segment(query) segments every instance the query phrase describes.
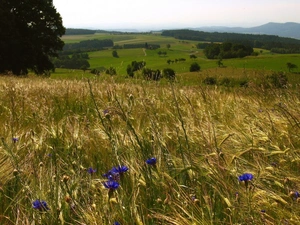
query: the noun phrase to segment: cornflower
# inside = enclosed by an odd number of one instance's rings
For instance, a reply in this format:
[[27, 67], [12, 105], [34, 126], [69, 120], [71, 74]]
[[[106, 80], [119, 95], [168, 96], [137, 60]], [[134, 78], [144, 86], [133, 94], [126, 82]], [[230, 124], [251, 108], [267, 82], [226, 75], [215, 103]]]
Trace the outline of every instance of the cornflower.
[[116, 181], [120, 179], [120, 174], [118, 173], [112, 172], [111, 170], [107, 173], [102, 175], [105, 177], [109, 180], [114, 181]]
[[119, 173], [120, 175], [126, 172], [127, 170], [128, 172], [128, 167], [126, 166], [120, 166], [116, 167], [113, 167], [110, 171], [110, 172], [115, 173]]
[[147, 159], [146, 162], [148, 165], [156, 165], [157, 159], [154, 157]]
[[252, 180], [253, 179], [253, 175], [250, 173], [245, 173], [243, 174], [238, 177], [239, 181], [240, 181], [245, 183], [246, 190], [248, 187], [248, 182]]
[[109, 199], [111, 199], [113, 195], [114, 191], [115, 190], [119, 187], [119, 183], [117, 181], [113, 180], [109, 180], [105, 182], [103, 182], [104, 187], [108, 189], [109, 191], [108, 190], [108, 195]]
[[93, 174], [98, 170], [91, 168], [93, 167], [89, 167], [87, 170], [88, 173], [92, 175]]
[[300, 195], [298, 191], [291, 191], [289, 195], [294, 198], [292, 199], [294, 200], [298, 200], [298, 199], [300, 196]]
[[113, 180], [109, 180], [103, 183], [104, 187], [110, 190], [111, 191], [115, 190], [119, 187], [119, 183]]
[[49, 210], [49, 208], [47, 204], [44, 200], [40, 201], [41, 200], [35, 200], [32, 204], [33, 208], [38, 210], [40, 211], [44, 211]]
[[114, 180], [116, 181], [120, 179], [120, 175], [122, 177], [125, 172], [128, 171], [128, 167], [126, 166], [117, 166], [119, 167], [114, 167], [109, 171], [108, 172], [108, 173], [102, 175], [105, 177], [109, 179], [110, 180]]
[[253, 175], [250, 173], [245, 173], [240, 176], [239, 177], [239, 181], [248, 181], [253, 179]]

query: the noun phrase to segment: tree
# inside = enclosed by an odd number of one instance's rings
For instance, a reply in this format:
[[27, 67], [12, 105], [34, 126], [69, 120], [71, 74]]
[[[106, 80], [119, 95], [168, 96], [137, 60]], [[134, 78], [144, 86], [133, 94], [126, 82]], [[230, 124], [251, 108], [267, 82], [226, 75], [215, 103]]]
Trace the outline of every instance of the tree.
[[131, 77], [135, 76], [134, 75], [134, 72], [140, 70], [145, 67], [146, 63], [145, 61], [139, 61], [141, 62], [133, 61], [132, 60], [131, 65], [128, 65], [126, 70], [128, 75]]
[[158, 54], [160, 57], [161, 55], [166, 56], [167, 54], [167, 52], [165, 51], [158, 51], [157, 55]]
[[112, 56], [116, 58], [118, 58], [119, 57], [117, 51], [115, 50], [112, 51]]
[[84, 74], [87, 69], [87, 66], [86, 65], [82, 65], [81, 68], [81, 70], [83, 70]]
[[145, 79], [150, 80], [158, 81], [161, 77], [161, 73], [160, 70], [156, 69], [158, 70], [153, 70], [149, 68], [143, 68], [142, 73]]
[[173, 69], [169, 68], [165, 68], [164, 70], [163, 68], [163, 76], [168, 79], [170, 80], [174, 80], [175, 78], [175, 71]]
[[218, 57], [220, 53], [221, 49], [220, 51], [220, 44], [211, 44], [209, 45], [205, 48], [203, 52], [204, 52], [205, 56], [209, 59], [213, 59]]
[[196, 55], [192, 54], [190, 55], [190, 59], [196, 59], [198, 57]]
[[292, 70], [297, 68], [297, 65], [296, 65], [292, 63], [289, 62], [286, 64], [288, 69], [289, 69], [289, 72], [293, 71]]
[[56, 68], [61, 68], [76, 69], [80, 69], [84, 68], [88, 69], [90, 66], [90, 65], [87, 59], [89, 58], [88, 54], [82, 53], [75, 53], [70, 57], [67, 55], [61, 55], [53, 60], [53, 63]]
[[216, 78], [212, 77], [206, 77], [203, 81], [204, 84], [211, 85], [215, 85], [217, 82]]
[[217, 62], [218, 67], [223, 67], [223, 65], [222, 58], [220, 56]]
[[116, 74], [116, 69], [112, 67], [108, 67], [110, 68], [106, 69], [105, 73], [110, 75], [113, 76], [111, 75], [116, 75], [117, 73]]
[[65, 29], [62, 24], [62, 18], [53, 5], [52, 0], [32, 0], [29, 2], [25, 0], [0, 0], [1, 9], [0, 10], [0, 50], [0, 73], [7, 71], [12, 71], [15, 75], [27, 74], [29, 69], [33, 70], [36, 74], [45, 74], [46, 72], [55, 69], [51, 61], [50, 62], [50, 57], [57, 57], [57, 51], [63, 49], [64, 42], [59, 38], [65, 33]]
[[195, 62], [191, 64], [190, 68], [190, 72], [195, 72], [200, 71], [200, 67], [198, 63]]

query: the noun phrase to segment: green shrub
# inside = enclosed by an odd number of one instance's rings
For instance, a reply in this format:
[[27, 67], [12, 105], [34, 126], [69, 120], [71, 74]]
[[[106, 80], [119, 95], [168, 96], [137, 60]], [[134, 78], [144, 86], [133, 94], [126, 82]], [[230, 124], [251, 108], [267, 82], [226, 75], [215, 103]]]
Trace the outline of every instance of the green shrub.
[[190, 72], [195, 72], [200, 71], [201, 68], [200, 67], [198, 63], [196, 62], [195, 62], [191, 64], [190, 68]]
[[170, 80], [174, 80], [175, 78], [175, 71], [173, 69], [169, 68], [165, 68], [164, 70], [163, 68], [163, 76], [168, 79]]
[[149, 68], [143, 68], [142, 73], [145, 79], [149, 80], [153, 80], [156, 81], [160, 80], [161, 76], [161, 74], [160, 70], [153, 70]]
[[232, 86], [232, 81], [228, 78], [224, 77], [226, 78], [222, 78], [221, 82], [220, 80], [220, 85], [222, 85], [227, 87]]
[[267, 82], [272, 86], [278, 88], [285, 88], [287, 87], [288, 79], [286, 75], [282, 72], [277, 72], [279, 73], [274, 73], [271, 75], [267, 76]]
[[93, 69], [89, 72], [96, 75], [100, 75], [100, 71], [94, 68], [95, 69]]
[[248, 87], [249, 82], [246, 80], [242, 80], [239, 82], [239, 86], [242, 87]]
[[111, 75], [116, 75], [117, 73], [116, 74], [116, 69], [112, 67], [109, 67], [106, 71], [105, 73]]
[[204, 84], [211, 85], [215, 85], [217, 82], [216, 78], [212, 77], [206, 77], [203, 81]]

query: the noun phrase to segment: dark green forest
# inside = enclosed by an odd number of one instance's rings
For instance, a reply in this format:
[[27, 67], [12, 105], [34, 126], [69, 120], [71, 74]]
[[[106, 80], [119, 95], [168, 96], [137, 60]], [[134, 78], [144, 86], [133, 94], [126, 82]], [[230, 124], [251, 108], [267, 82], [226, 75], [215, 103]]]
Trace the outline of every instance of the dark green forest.
[[52, 61], [55, 67], [55, 68], [59, 68], [78, 69], [87, 70], [90, 66], [90, 65], [88, 61], [89, 58], [88, 53], [75, 53], [71, 55], [73, 56], [65, 55], [60, 55], [59, 57], [55, 58], [53, 58], [53, 61]]
[[252, 47], [248, 45], [244, 45], [236, 43], [226, 42], [225, 42], [221, 44], [214, 43], [210, 44], [205, 47], [204, 52], [205, 56], [209, 59], [221, 59], [238, 58], [242, 58], [249, 55], [253, 54], [254, 51]]
[[75, 29], [69, 28], [67, 29], [66, 30], [65, 35], [82, 35], [95, 34], [96, 32], [96, 30], [84, 29]]
[[63, 48], [63, 53], [65, 54], [69, 54], [81, 52], [86, 52], [103, 50], [105, 48], [113, 47], [114, 44], [112, 40], [111, 39], [107, 39], [101, 40], [96, 39], [92, 40], [87, 40], [81, 41], [78, 43], [73, 43], [65, 44]]
[[138, 44], [124, 44], [123, 47], [125, 49], [135, 48], [139, 48], [154, 49], [152, 50], [160, 48], [160, 45], [158, 44], [147, 44], [149, 43], [142, 44], [136, 43]]

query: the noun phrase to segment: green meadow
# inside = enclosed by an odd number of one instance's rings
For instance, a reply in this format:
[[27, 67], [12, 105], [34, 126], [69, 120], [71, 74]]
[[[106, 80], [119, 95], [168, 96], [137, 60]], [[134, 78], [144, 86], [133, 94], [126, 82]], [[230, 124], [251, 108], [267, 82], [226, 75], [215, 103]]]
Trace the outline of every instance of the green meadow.
[[[225, 67], [219, 68], [214, 60], [207, 60], [201, 50], [195, 48], [196, 42], [184, 41], [147, 34], [133, 35], [97, 34], [92, 36], [64, 36], [64, 40], [69, 43], [94, 38], [112, 38], [116, 44], [145, 42], [161, 45], [161, 49], [154, 50], [132, 49], [118, 49], [119, 58], [113, 58], [111, 49], [89, 53], [91, 68], [116, 67], [117, 75], [113, 76], [102, 74], [95, 76], [88, 71], [57, 69], [49, 79], [35, 76], [19, 77], [4, 75], [0, 77], [0, 224], [7, 225], [178, 225], [268, 225], [299, 224], [300, 218], [300, 109], [299, 74], [287, 72], [286, 62], [297, 63], [300, 55], [276, 55], [264, 50], [259, 55], [238, 59], [222, 60]], [[174, 83], [164, 78], [157, 82], [143, 79], [138, 71], [134, 78], [127, 78], [126, 68], [131, 62], [145, 60], [147, 67], [154, 69], [172, 68], [177, 72]], [[280, 87], [269, 76], [285, 74], [288, 81]], [[201, 67], [199, 72], [188, 72], [191, 62], [198, 62]], [[167, 59], [186, 58], [186, 62], [167, 64]], [[208, 77], [216, 78], [217, 84], [210, 85], [202, 82]], [[156, 53], [160, 50], [168, 52], [163, 58]], [[221, 81], [228, 80], [237, 85], [225, 85]], [[189, 54], [195, 54], [198, 58], [190, 59]], [[247, 81], [248, 85], [240, 85], [242, 81]], [[285, 77], [279, 76], [279, 82]], [[167, 43], [172, 47], [167, 50]]]
[[[83, 40], [96, 39], [112, 39], [115, 45], [132, 44], [159, 44], [161, 48], [156, 50], [148, 50], [140, 48], [132, 49], [117, 49], [119, 59], [112, 56], [112, 49], [108, 49], [89, 53], [90, 59], [89, 61], [91, 69], [100, 69], [112, 67], [116, 69], [118, 76], [126, 77], [126, 67], [133, 61], [145, 61], [148, 68], [161, 70], [165, 68], [171, 68], [176, 72], [176, 76], [182, 78], [186, 84], [193, 84], [195, 77], [204, 76], [239, 76], [242, 74], [234, 70], [240, 71], [240, 68], [251, 73], [261, 73], [265, 74], [282, 71], [288, 73], [288, 69], [286, 65], [288, 62], [296, 64], [300, 61], [300, 54], [273, 54], [266, 50], [260, 49], [253, 50], [260, 54], [257, 56], [250, 56], [240, 59], [223, 59], [224, 68], [217, 68], [217, 60], [208, 60], [204, 55], [202, 49], [197, 49], [196, 45], [200, 42], [196, 41], [186, 41], [180, 40], [170, 37], [164, 37], [159, 34], [105, 34], [97, 33], [94, 35], [82, 35], [64, 36], [63, 39], [66, 43], [78, 42]], [[201, 66], [201, 71], [197, 74], [188, 72], [192, 62], [196, 62]], [[173, 60], [183, 58], [187, 61], [167, 64], [167, 60]], [[61, 70], [57, 69], [59, 76], [65, 71], [67, 76], [72, 76], [68, 70]], [[167, 56], [159, 56], [158, 51], [165, 51]], [[299, 83], [298, 75], [290, 76]], [[197, 59], [190, 59], [190, 54], [196, 55]], [[76, 71], [74, 76], [83, 73], [80, 71]], [[299, 69], [296, 69], [292, 72], [299, 72]], [[167, 48], [168, 43], [172, 47]], [[57, 77], [54, 72], [53, 77]]]

